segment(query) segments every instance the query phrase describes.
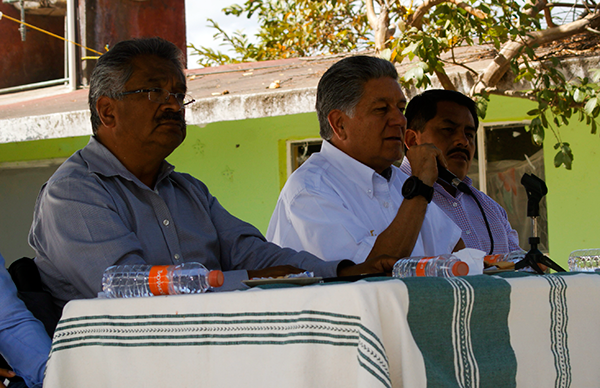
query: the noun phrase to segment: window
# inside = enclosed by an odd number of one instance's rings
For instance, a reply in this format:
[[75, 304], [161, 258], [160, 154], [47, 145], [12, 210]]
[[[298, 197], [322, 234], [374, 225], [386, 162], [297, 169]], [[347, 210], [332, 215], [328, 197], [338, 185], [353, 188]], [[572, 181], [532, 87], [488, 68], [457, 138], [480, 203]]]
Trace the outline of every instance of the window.
[[307, 160], [310, 155], [315, 152], [319, 152], [321, 147], [322, 139], [312, 138], [314, 139], [297, 140], [287, 141], [287, 175], [288, 177]]
[[[529, 239], [532, 235], [532, 221], [527, 216], [527, 194], [521, 182], [521, 178], [526, 173], [533, 174], [545, 181], [543, 150], [542, 147], [534, 144], [531, 139], [531, 134], [525, 130], [525, 123], [486, 124], [478, 131], [477, 151], [469, 173], [474, 185], [487, 194], [502, 206], [506, 211], [511, 225], [519, 234], [521, 247], [527, 251], [529, 247]], [[537, 220], [538, 226], [538, 232], [541, 242], [538, 248], [544, 252], [548, 252], [547, 215], [545, 196], [540, 203], [540, 215]]]

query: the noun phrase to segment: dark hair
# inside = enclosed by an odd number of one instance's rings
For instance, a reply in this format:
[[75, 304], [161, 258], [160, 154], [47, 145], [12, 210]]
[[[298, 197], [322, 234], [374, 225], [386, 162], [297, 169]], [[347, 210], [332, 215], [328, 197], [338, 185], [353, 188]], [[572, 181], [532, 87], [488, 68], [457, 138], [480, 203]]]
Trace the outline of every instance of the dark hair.
[[364, 56], [354, 56], [340, 60], [330, 67], [320, 79], [317, 90], [316, 106], [320, 127], [320, 134], [323, 139], [330, 140], [333, 135], [333, 130], [328, 121], [328, 115], [332, 110], [339, 109], [351, 117], [354, 113], [354, 109], [364, 94], [364, 86], [369, 80], [385, 77], [390, 77], [397, 80], [398, 74], [393, 64], [386, 60], [374, 57]]
[[115, 99], [119, 99], [121, 94], [124, 90], [126, 83], [133, 74], [132, 62], [136, 57], [144, 55], [153, 55], [172, 62], [180, 70], [183, 78], [183, 54], [177, 46], [170, 42], [158, 37], [151, 38], [139, 38], [119, 42], [111, 49], [99, 58], [91, 76], [88, 100], [91, 116], [92, 129], [95, 136], [101, 123], [96, 107], [96, 103], [101, 96], [106, 96]]
[[407, 120], [407, 128], [421, 132], [424, 130], [426, 123], [437, 115], [437, 108], [438, 102], [447, 101], [453, 102], [465, 107], [469, 110], [473, 118], [475, 125], [478, 129], [479, 121], [475, 102], [467, 96], [459, 92], [450, 90], [438, 89], [432, 89], [424, 92], [412, 98], [406, 108], [405, 112], [405, 116]]

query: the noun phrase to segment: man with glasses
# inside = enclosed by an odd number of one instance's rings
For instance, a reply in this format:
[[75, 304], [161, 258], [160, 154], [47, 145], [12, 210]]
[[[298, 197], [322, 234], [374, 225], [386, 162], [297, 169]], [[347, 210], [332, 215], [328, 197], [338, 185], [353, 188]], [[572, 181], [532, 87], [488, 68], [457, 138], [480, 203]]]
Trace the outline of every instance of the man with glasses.
[[257, 229], [229, 214], [209, 192], [204, 184], [187, 174], [179, 173], [164, 159], [183, 142], [186, 134], [184, 106], [193, 101], [186, 93], [186, 80], [180, 59], [182, 54], [174, 44], [158, 38], [121, 41], [99, 59], [91, 78], [89, 100], [94, 135], [86, 147], [77, 152], [60, 167], [40, 191], [28, 240], [36, 252], [36, 261], [43, 280], [60, 306], [72, 299], [95, 297], [100, 290], [103, 270], [114, 264], [140, 264], [167, 265], [185, 262], [201, 262], [209, 268], [225, 270], [225, 283], [221, 290], [240, 288], [242, 280], [251, 277], [281, 276], [301, 269], [313, 271], [319, 276], [342, 276], [373, 272], [390, 272], [394, 262], [392, 258], [377, 258], [361, 265], [354, 265], [350, 261], [325, 262], [310, 254], [281, 248], [266, 241]]

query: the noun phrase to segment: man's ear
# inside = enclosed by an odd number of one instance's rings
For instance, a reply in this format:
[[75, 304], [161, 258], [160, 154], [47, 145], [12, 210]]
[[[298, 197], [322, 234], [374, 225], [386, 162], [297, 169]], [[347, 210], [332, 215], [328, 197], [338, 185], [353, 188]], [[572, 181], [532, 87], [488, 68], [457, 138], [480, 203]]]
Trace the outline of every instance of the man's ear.
[[96, 109], [98, 113], [100, 119], [103, 125], [108, 128], [114, 127], [116, 125], [115, 112], [115, 100], [112, 99], [106, 96], [101, 96], [96, 103]]
[[331, 127], [336, 137], [337, 137], [341, 140], [345, 140], [347, 138], [347, 134], [344, 128], [344, 122], [347, 117], [343, 111], [337, 109], [333, 109], [328, 115], [328, 120]]
[[409, 148], [413, 146], [418, 144], [419, 134], [419, 132], [415, 130], [410, 129], [406, 129], [405, 134], [405, 139], [404, 137], [406, 147]]

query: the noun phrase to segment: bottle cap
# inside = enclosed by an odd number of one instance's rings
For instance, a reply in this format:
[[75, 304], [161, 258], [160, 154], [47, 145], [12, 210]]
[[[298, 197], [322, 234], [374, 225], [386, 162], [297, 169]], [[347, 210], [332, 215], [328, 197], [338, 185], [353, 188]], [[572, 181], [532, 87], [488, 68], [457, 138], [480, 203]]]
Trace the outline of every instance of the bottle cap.
[[208, 274], [208, 284], [212, 287], [220, 287], [223, 285], [224, 281], [224, 276], [221, 270], [211, 270]]
[[452, 272], [454, 276], [465, 276], [467, 275], [469, 271], [469, 267], [467, 263], [462, 261], [457, 261], [452, 267]]

